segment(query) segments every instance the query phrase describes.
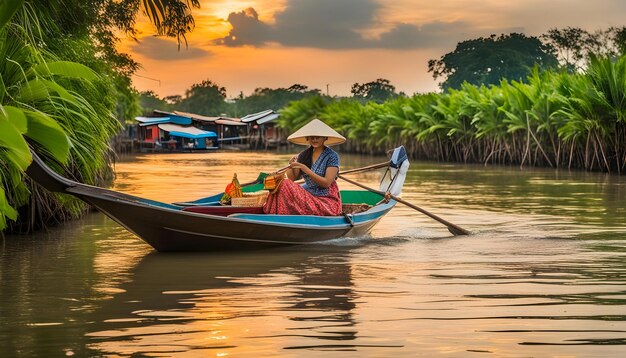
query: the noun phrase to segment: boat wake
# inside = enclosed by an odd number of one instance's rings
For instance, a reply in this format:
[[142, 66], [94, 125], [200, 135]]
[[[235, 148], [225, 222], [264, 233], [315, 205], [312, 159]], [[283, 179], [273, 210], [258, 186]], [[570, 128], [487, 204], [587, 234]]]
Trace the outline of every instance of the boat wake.
[[344, 237], [339, 238], [315, 243], [315, 245], [324, 246], [347, 247], [359, 247], [372, 245], [387, 246], [393, 246], [405, 243], [409, 241], [423, 239], [427, 240], [434, 239], [442, 239], [453, 238], [454, 236], [444, 231], [436, 230], [437, 231], [425, 229], [412, 228], [410, 229], [405, 229], [388, 236], [384, 236], [370, 233], [362, 236]]
[[420, 228], [406, 228], [396, 233], [391, 237], [395, 238], [410, 239], [437, 239], [453, 237], [447, 230], [435, 230]]
[[340, 237], [340, 238], [323, 241], [315, 243], [319, 245], [330, 246], [353, 247], [363, 246], [373, 239], [371, 235], [367, 234], [362, 236], [354, 237]]
[[408, 235], [381, 237], [373, 236], [368, 234], [363, 236], [355, 237], [344, 237], [316, 243], [316, 245], [324, 246], [345, 247], [381, 246], [395, 246], [417, 239], [432, 239], [433, 236], [420, 235], [422, 236]]

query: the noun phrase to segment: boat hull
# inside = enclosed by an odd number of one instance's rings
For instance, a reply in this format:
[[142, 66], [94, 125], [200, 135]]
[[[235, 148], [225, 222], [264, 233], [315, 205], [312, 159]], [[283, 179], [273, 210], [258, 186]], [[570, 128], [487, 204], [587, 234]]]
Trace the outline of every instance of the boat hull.
[[[282, 246], [311, 244], [347, 236], [354, 237], [364, 235], [391, 209], [392, 205], [371, 215], [360, 218], [358, 213], [352, 217], [353, 224], [345, 217], [297, 217], [303, 222], [271, 222], [272, 215], [235, 215], [228, 217], [201, 214], [119, 200], [118, 195], [108, 195], [102, 192], [93, 196], [90, 188], [75, 187], [68, 189], [68, 193], [76, 196], [95, 207], [160, 252], [179, 251], [207, 251], [252, 250]], [[284, 220], [284, 216], [276, 219]]]
[[347, 236], [354, 237], [364, 235], [396, 204], [393, 200], [377, 205], [362, 213], [331, 217], [300, 215], [234, 214], [227, 216], [210, 215], [182, 210], [184, 206], [163, 203], [73, 181], [58, 174], [49, 167], [33, 152], [33, 162], [26, 172], [30, 177], [50, 191], [66, 193], [77, 197], [96, 208], [150, 245], [158, 251], [205, 251], [250, 250], [282, 246], [311, 244]]

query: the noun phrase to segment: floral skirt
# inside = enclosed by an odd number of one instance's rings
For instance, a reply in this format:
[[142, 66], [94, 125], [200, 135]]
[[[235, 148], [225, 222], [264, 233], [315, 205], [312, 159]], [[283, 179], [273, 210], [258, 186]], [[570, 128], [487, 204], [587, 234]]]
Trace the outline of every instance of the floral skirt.
[[269, 214], [292, 215], [307, 215], [330, 216], [336, 216], [341, 214], [342, 208], [341, 200], [338, 187], [335, 181], [332, 183], [327, 196], [316, 196], [310, 193], [290, 179], [284, 179], [280, 185], [276, 193], [270, 194], [263, 208], [264, 213]]

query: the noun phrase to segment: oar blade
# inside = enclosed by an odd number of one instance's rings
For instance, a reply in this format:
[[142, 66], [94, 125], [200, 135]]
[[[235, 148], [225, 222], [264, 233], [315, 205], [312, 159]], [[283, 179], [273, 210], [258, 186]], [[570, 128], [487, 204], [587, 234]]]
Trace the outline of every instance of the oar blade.
[[471, 233], [466, 230], [458, 227], [447, 226], [448, 231], [454, 235], [457, 236], [464, 235], [468, 235]]
[[[443, 224], [446, 225], [447, 229], [454, 235], [470, 235], [470, 232], [435, 215], [415, 205], [405, 201], [402, 199], [391, 194], [390, 197], [398, 202], [403, 204], [422, 213]], [[352, 184], [360, 187], [367, 190], [381, 195], [386, 196], [387, 194], [381, 191], [371, 188], [347, 178], [344, 177], [340, 174], [338, 177]]]

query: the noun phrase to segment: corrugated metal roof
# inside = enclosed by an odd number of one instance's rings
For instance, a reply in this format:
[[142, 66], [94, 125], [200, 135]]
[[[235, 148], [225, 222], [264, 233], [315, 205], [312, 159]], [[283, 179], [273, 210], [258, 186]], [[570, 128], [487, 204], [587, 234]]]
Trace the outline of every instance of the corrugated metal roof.
[[157, 117], [135, 117], [136, 120], [140, 122], [142, 126], [162, 123], [173, 123], [183, 125], [189, 125], [192, 123], [192, 119], [188, 117], [162, 111], [156, 111], [155, 109], [154, 113], [161, 114], [161, 116]]
[[274, 113], [274, 111], [270, 109], [268, 110], [267, 110], [255, 113], [249, 114], [241, 118], [241, 121], [247, 123], [252, 122], [269, 115], [273, 113]]
[[210, 131], [205, 131], [195, 127], [191, 126], [182, 126], [174, 124], [167, 123], [163, 124], [159, 124], [159, 128], [167, 132], [172, 136], [176, 136], [180, 137], [193, 139], [206, 138], [212, 138], [217, 137], [217, 133]]
[[134, 118], [139, 122], [140, 122], [140, 126], [145, 126], [158, 124], [163, 123], [167, 123], [171, 122], [171, 121], [170, 117], [143, 117], [139, 116]]
[[256, 122], [259, 124], [262, 124], [267, 123], [272, 121], [280, 116], [281, 115], [277, 113], [273, 113], [257, 120]]
[[201, 115], [188, 112], [176, 111], [174, 111], [174, 113], [179, 115], [184, 116], [191, 118], [195, 120], [207, 122], [213, 122], [220, 117], [214, 117]]
[[[224, 125], [237, 126], [247, 125], [248, 124], [238, 121], [237, 121], [230, 119], [219, 119], [215, 120], [215, 123]], [[222, 118], [224, 117], [220, 117], [218, 118]]]

